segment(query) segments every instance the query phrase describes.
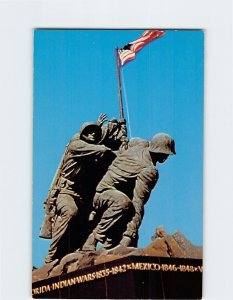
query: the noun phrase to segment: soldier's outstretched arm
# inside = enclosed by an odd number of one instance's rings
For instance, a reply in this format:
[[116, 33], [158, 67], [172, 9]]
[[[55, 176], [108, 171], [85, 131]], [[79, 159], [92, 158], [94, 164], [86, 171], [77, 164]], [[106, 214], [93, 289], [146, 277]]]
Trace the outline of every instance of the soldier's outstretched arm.
[[112, 152], [111, 149], [103, 145], [90, 144], [85, 142], [86, 141], [78, 140], [74, 140], [73, 142], [72, 140], [69, 146], [69, 149], [73, 155], [77, 156], [75, 157], [93, 156], [97, 156], [97, 157], [101, 156], [106, 152]]
[[138, 176], [136, 182], [132, 201], [135, 211], [135, 213], [131, 221], [128, 223], [127, 228], [123, 235], [126, 236], [134, 238], [137, 236], [138, 230], [141, 224], [142, 219], [144, 215], [144, 206], [148, 200], [152, 190], [156, 184], [158, 179], [158, 172], [155, 168], [151, 167], [150, 167], [143, 169]]

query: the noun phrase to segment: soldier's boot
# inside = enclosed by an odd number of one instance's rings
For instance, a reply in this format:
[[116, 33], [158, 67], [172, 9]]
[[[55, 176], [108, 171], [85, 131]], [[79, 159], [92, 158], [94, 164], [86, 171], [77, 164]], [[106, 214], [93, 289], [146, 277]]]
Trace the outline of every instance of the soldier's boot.
[[96, 246], [98, 241], [96, 239], [93, 233], [91, 233], [85, 243], [82, 248], [82, 251], [96, 251]]

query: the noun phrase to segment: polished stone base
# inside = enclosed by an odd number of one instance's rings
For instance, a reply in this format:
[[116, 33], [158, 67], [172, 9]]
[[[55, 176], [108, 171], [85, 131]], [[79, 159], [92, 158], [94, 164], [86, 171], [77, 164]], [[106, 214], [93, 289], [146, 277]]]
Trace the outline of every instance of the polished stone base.
[[33, 283], [32, 288], [32, 292], [33, 298], [42, 299], [202, 299], [202, 259], [196, 259], [170, 258], [146, 256], [129, 256], [120, 259], [104, 263], [66, 274]]

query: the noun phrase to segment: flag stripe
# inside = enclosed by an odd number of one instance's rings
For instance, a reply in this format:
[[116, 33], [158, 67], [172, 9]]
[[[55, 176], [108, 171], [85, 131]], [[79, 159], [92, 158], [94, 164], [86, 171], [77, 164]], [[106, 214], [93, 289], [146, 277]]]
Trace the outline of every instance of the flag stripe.
[[119, 50], [119, 54], [121, 63], [121, 65], [123, 65], [128, 61], [133, 60], [135, 58], [136, 54], [130, 50]]
[[142, 35], [141, 37], [140, 37], [136, 40], [128, 44], [123, 48], [119, 50], [118, 51], [120, 59], [121, 64], [122, 66], [129, 61], [134, 59], [136, 55], [137, 52], [142, 49], [145, 45], [154, 40], [164, 35], [165, 33], [164, 31], [158, 30], [146, 30]]
[[155, 31], [149, 30], [143, 34], [140, 38], [130, 43], [131, 44], [133, 44], [139, 42], [149, 42], [159, 37], [165, 33], [163, 31], [153, 30]]

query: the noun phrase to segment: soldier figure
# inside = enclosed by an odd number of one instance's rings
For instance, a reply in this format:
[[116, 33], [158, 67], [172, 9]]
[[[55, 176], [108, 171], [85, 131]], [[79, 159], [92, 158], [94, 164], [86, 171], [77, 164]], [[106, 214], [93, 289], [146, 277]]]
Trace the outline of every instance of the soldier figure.
[[[127, 132], [126, 123], [125, 119], [120, 119], [119, 122], [116, 118], [112, 118], [108, 123], [107, 125], [101, 127], [102, 129], [102, 135], [100, 143], [110, 148], [114, 151], [116, 151], [120, 150], [120, 152], [126, 149], [127, 149], [128, 143]], [[100, 120], [103, 120], [105, 115], [102, 114], [100, 117]]]
[[[96, 123], [85, 123], [81, 128], [79, 133], [75, 135], [68, 145], [64, 156], [56, 185], [52, 189], [49, 201], [53, 200], [52, 207], [53, 212], [52, 227], [52, 238], [48, 254], [45, 259], [45, 263], [49, 263], [55, 259], [60, 258], [78, 248], [82, 246], [91, 231], [88, 222], [88, 216], [91, 210], [93, 197], [95, 193], [96, 186], [105, 173], [108, 167], [116, 155], [110, 148], [102, 144], [107, 142], [110, 146], [112, 141], [114, 151], [122, 145], [121, 139], [125, 142], [125, 130], [121, 131], [121, 126], [124, 130], [124, 122], [118, 122], [114, 128], [111, 124], [101, 127], [107, 116], [102, 114]], [[51, 238], [42, 234], [40, 236], [44, 238]], [[40, 232], [47, 232], [45, 228]], [[82, 226], [82, 230], [78, 229]], [[50, 203], [45, 204], [50, 206]]]
[[149, 198], [150, 194], [158, 179], [158, 172], [155, 166], [157, 162], [161, 163], [165, 162], [169, 155], [175, 155], [175, 145], [174, 141], [169, 135], [161, 133], [154, 136], [150, 144], [144, 140], [135, 140], [130, 147], [116, 158], [98, 185], [96, 191], [93, 203], [94, 209], [102, 212], [101, 219], [95, 228], [89, 236], [82, 249], [84, 251], [94, 251], [98, 241], [104, 244], [104, 249], [110, 249], [120, 244], [124, 246], [137, 246], [138, 236], [138, 230], [142, 220], [144, 212], [144, 206]]

